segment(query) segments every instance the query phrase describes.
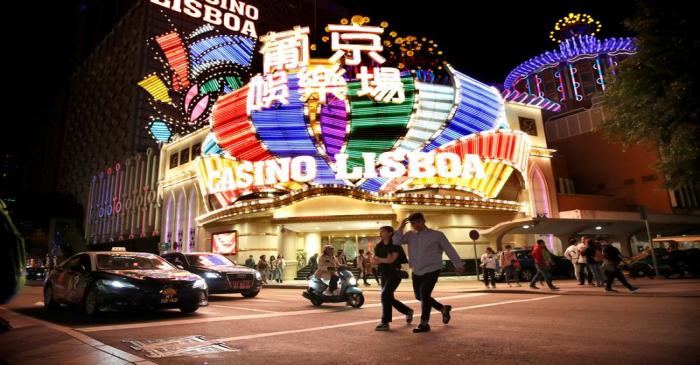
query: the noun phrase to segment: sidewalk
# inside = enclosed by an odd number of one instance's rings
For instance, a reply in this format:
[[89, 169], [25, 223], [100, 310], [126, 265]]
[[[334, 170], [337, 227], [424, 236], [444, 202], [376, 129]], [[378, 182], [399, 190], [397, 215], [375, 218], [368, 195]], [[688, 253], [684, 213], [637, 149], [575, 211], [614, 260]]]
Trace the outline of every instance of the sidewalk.
[[8, 332], [0, 334], [0, 364], [20, 364], [24, 365], [41, 364], [85, 364], [118, 365], [132, 364], [145, 365], [157, 365], [152, 362], [102, 343], [74, 330], [12, 312], [0, 306], [0, 317], [9, 322], [12, 327]]
[[[630, 295], [646, 297], [700, 297], [700, 279], [653, 279], [643, 278], [634, 280], [628, 279], [631, 284], [640, 288], [637, 292], [631, 293], [616, 281], [613, 286], [618, 292], [605, 292], [604, 288], [585, 285], [580, 287], [574, 279], [560, 280], [555, 280], [553, 284], [561, 289], [557, 291], [550, 291], [546, 286], [539, 285], [540, 289], [529, 289], [529, 283], [521, 283], [521, 287], [514, 286], [510, 287], [505, 283], [497, 283], [497, 289], [485, 289], [483, 283], [476, 280], [472, 277], [440, 277], [434, 291], [451, 292], [503, 293], [518, 294], [595, 295], [606, 296], [619, 296]], [[266, 284], [263, 288], [294, 289], [303, 290], [307, 288], [307, 281], [291, 280], [281, 284], [275, 283]], [[402, 281], [397, 291], [402, 292], [412, 292], [412, 281], [408, 279]], [[370, 280], [371, 286], [366, 286], [359, 282], [360, 288], [364, 291], [380, 291], [379, 285], [374, 280]]]

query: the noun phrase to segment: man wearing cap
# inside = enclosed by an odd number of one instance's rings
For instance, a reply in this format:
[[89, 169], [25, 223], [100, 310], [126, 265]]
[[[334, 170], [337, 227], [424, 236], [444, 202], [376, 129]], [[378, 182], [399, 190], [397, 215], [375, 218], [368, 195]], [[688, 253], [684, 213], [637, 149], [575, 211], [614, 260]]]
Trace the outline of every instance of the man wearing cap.
[[[417, 333], [430, 331], [429, 321], [431, 308], [435, 308], [441, 312], [443, 317], [443, 323], [447, 324], [450, 320], [451, 305], [443, 305], [432, 298], [432, 292], [442, 269], [442, 259], [443, 251], [450, 258], [458, 274], [463, 274], [465, 270], [464, 264], [454, 248], [443, 233], [426, 227], [423, 213], [413, 213], [403, 221], [393, 235], [392, 240], [394, 245], [408, 244], [409, 262], [412, 269], [412, 277], [414, 293], [417, 299], [421, 301], [421, 322], [412, 332]], [[409, 221], [413, 229], [405, 233], [403, 231]]]

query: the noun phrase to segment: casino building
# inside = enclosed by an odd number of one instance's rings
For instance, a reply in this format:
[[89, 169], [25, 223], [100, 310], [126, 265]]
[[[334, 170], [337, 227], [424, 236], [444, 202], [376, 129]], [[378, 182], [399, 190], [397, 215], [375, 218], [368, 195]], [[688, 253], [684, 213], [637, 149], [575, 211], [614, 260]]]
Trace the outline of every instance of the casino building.
[[[228, 84], [229, 90], [217, 99], [211, 109], [208, 125], [187, 135], [175, 136], [161, 147], [158, 192], [162, 205], [160, 225], [161, 251], [211, 251], [230, 255], [240, 263], [250, 256], [283, 254], [288, 264], [284, 276], [291, 277], [322, 245], [330, 244], [354, 259], [359, 249], [371, 249], [378, 239], [379, 226], [394, 225], [413, 212], [423, 212], [430, 226], [442, 230], [464, 258], [474, 257], [474, 253], [507, 240], [524, 246], [536, 237], [528, 233], [502, 236], [499, 242], [485, 236], [474, 244], [467, 237], [471, 229], [484, 230], [508, 220], [537, 217], [557, 217], [558, 211], [549, 150], [545, 139], [542, 112], [546, 108], [559, 108], [559, 104], [541, 97], [506, 101], [498, 90], [445, 65], [448, 81], [434, 84], [410, 70], [400, 70], [383, 63], [380, 46], [373, 56], [364, 51], [354, 59], [349, 39], [379, 39], [383, 29], [360, 24], [328, 26], [336, 34], [335, 54], [328, 59], [308, 59], [303, 50], [308, 29], [300, 27], [262, 37], [263, 75], [254, 76], [248, 84]], [[301, 47], [293, 59], [274, 58], [278, 40]], [[561, 243], [556, 236], [542, 235], [553, 251], [561, 252]], [[349, 69], [354, 76], [337, 77]], [[392, 83], [379, 83], [379, 78], [393, 79]]]

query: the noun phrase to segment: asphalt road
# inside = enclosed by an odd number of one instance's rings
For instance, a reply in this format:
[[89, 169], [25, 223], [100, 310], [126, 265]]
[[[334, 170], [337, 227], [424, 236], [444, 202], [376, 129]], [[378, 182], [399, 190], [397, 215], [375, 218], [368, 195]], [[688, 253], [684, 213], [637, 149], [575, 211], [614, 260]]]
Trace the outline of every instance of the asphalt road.
[[[396, 313], [390, 332], [374, 332], [381, 310], [378, 291], [367, 291], [364, 307], [356, 310], [338, 303], [314, 307], [295, 289], [264, 289], [258, 297], [246, 300], [239, 295], [212, 295], [208, 306], [193, 314], [183, 314], [176, 310], [151, 313], [114, 313], [95, 320], [86, 319], [75, 309], [63, 308], [54, 313], [44, 312], [39, 287], [28, 287], [7, 307], [16, 312], [52, 323], [58, 328], [74, 329], [105, 344], [160, 364], [364, 364], [397, 363], [440, 364], [476, 363], [484, 364], [700, 364], [700, 315], [697, 310], [700, 298], [616, 296], [552, 295], [546, 291], [536, 294], [435, 292], [434, 297], [445, 304], [453, 305], [452, 322], [444, 326], [438, 313], [433, 314], [430, 333], [414, 334], [401, 315]], [[40, 348], [41, 344], [17, 335], [4, 339], [0, 357], [30, 346]], [[418, 313], [421, 308], [408, 291], [397, 295]], [[154, 353], [163, 357], [151, 358]]]

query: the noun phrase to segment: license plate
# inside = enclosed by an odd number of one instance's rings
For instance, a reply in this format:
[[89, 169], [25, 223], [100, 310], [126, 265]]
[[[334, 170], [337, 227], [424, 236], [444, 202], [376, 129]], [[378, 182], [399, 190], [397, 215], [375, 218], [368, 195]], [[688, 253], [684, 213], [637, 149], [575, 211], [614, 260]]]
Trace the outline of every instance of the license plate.
[[163, 297], [159, 301], [163, 304], [172, 303], [176, 303], [178, 300], [177, 295], [176, 297], [177, 292], [175, 289], [171, 288], [167, 288], [162, 291]]
[[178, 299], [177, 297], [173, 296], [166, 296], [166, 297], [160, 299], [161, 304], [173, 303], [177, 303]]
[[250, 281], [236, 281], [232, 283], [232, 288], [235, 289], [250, 289], [252, 286], [252, 282]]

